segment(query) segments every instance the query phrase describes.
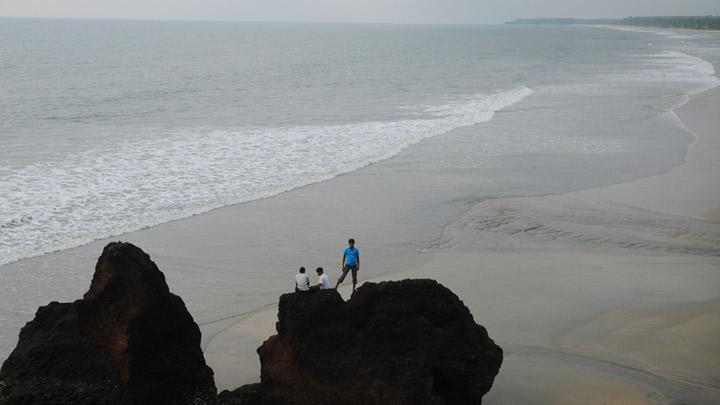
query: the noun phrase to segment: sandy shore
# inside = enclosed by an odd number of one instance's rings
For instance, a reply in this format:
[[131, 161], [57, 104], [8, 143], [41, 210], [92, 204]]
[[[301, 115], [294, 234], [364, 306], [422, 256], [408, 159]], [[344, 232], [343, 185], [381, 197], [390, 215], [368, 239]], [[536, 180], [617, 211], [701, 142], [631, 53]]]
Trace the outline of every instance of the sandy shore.
[[[720, 398], [720, 238], [720, 225], [711, 221], [720, 203], [720, 139], [720, 90], [716, 89], [695, 96], [677, 114], [696, 138], [687, 155], [687, 162], [669, 173], [602, 188], [544, 197], [494, 199], [472, 204], [459, 219], [445, 226], [443, 234], [414, 256], [419, 265], [398, 273], [370, 278], [374, 280], [434, 277], [457, 293], [506, 352], [506, 359], [492, 391], [487, 395], [487, 404], [524, 403], [716, 403]], [[274, 332], [275, 306], [220, 324], [207, 342], [206, 355], [215, 370], [220, 389], [258, 380], [259, 363], [253, 349]]]

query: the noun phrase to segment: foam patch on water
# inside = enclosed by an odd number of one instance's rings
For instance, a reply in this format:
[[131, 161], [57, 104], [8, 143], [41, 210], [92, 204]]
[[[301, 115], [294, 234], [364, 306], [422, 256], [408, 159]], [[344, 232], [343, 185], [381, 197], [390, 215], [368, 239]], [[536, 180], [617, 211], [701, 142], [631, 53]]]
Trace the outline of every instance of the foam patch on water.
[[715, 74], [715, 70], [712, 63], [701, 58], [675, 51], [665, 51], [657, 54], [639, 56], [640, 63], [647, 65], [647, 68], [631, 71], [618, 75], [612, 76], [611, 79], [621, 81], [677, 83], [688, 86], [688, 94], [698, 94], [720, 85], [720, 80]]
[[701, 31], [687, 31], [683, 33], [680, 29], [668, 30], [660, 28], [651, 27], [627, 26], [616, 25], [612, 26], [604, 26], [607, 28], [622, 31], [653, 34], [676, 39], [693, 39], [704, 33]]
[[674, 32], [658, 28], [650, 27], [645, 27], [626, 25], [609, 25], [604, 28], [614, 29], [612, 30], [622, 31], [642, 33], [647, 33], [665, 36], [670, 36], [674, 35]]
[[267, 197], [305, 185], [329, 179], [396, 155], [406, 147], [423, 139], [490, 120], [497, 111], [519, 102], [534, 91], [526, 87], [488, 95], [478, 95], [424, 111], [427, 118], [327, 126], [305, 126], [270, 128], [240, 128], [224, 130], [194, 130], [136, 142], [127, 141], [114, 146], [78, 153], [58, 161], [40, 163], [3, 173], [0, 181], [0, 264], [81, 245], [100, 238], [108, 237], [204, 212], [227, 205]]

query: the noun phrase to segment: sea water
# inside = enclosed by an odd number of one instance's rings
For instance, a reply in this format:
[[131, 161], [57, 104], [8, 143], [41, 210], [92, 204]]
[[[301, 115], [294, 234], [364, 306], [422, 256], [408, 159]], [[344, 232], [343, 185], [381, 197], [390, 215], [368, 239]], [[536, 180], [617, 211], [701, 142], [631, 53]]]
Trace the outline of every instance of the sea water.
[[[623, 31], [583, 27], [337, 25], [9, 19], [0, 19], [0, 359], [11, 350], [19, 327], [32, 316], [35, 307], [52, 299], [69, 300], [77, 297], [76, 284], [88, 278], [74, 269], [48, 265], [48, 272], [18, 267], [22, 260], [239, 203], [260, 199], [366, 167], [401, 154], [411, 145], [422, 146], [407, 167], [450, 172], [456, 180], [470, 173], [485, 180], [460, 182], [469, 194], [484, 197], [549, 193], [621, 181], [665, 171], [681, 163], [692, 138], [673, 113], [689, 96], [719, 85], [712, 62], [719, 61], [718, 35], [655, 30]], [[203, 309], [200, 321], [211, 321], [222, 305], [188, 295], [190, 309]], [[268, 303], [278, 295], [272, 290], [256, 302]], [[183, 292], [192, 290], [193, 279], [177, 284]], [[60, 286], [52, 291], [40, 291], [49, 283]], [[242, 305], [250, 312], [255, 301]], [[510, 112], [514, 119], [497, 119]], [[248, 290], [262, 296], [256, 285]]]
[[[342, 174], [395, 155], [408, 145], [464, 127], [482, 125], [504, 108], [522, 108], [525, 97], [546, 98], [574, 93], [573, 102], [586, 105], [585, 113], [601, 116], [609, 109], [623, 108], [628, 121], [646, 114], [636, 101], [699, 91], [718, 84], [711, 62], [647, 42], [669, 40], [653, 34], [558, 28], [263, 24], [0, 19], [0, 28], [0, 264], [66, 248], [196, 214], [222, 206], [265, 197]], [[554, 153], [577, 151], [598, 154], [626, 154], [634, 135], [597, 137], [587, 134], [560, 137], [555, 129], [551, 134], [538, 131], [521, 139], [491, 139], [475, 156], [530, 151]], [[576, 120], [557, 105], [545, 107], [548, 124]]]

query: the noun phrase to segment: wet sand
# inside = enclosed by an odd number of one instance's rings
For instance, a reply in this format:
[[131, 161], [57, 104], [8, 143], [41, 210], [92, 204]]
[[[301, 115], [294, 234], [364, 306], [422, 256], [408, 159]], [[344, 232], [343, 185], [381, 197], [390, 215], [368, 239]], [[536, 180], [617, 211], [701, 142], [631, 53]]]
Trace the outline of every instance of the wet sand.
[[[705, 218], [709, 210], [720, 205], [720, 136], [720, 116], [720, 90], [716, 89], [696, 96], [677, 112], [685, 125], [696, 137], [684, 164], [668, 173], [602, 188], [540, 197], [494, 199], [468, 203], [469, 208], [424, 250], [411, 255], [421, 264], [405, 271], [370, 278], [374, 280], [433, 277], [456, 292], [506, 352], [506, 359], [493, 389], [486, 398], [488, 404], [525, 403], [718, 403], [720, 394], [720, 225]], [[219, 388], [228, 388], [259, 379], [259, 363], [253, 349], [273, 332], [276, 309], [272, 306], [241, 319], [228, 320], [207, 343], [206, 356], [215, 370]], [[340, 292], [349, 297], [347, 285]]]

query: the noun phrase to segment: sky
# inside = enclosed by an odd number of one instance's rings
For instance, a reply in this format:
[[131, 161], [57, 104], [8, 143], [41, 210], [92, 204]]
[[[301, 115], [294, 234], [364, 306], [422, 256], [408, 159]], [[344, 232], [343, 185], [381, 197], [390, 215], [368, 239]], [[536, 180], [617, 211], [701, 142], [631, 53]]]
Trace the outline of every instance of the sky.
[[484, 24], [500, 23], [517, 18], [551, 17], [607, 18], [654, 15], [720, 15], [720, 0], [0, 0], [0, 16], [33, 17], [139, 19], [188, 20], [282, 21], [289, 22], [367, 22], [390, 23], [451, 23]]

